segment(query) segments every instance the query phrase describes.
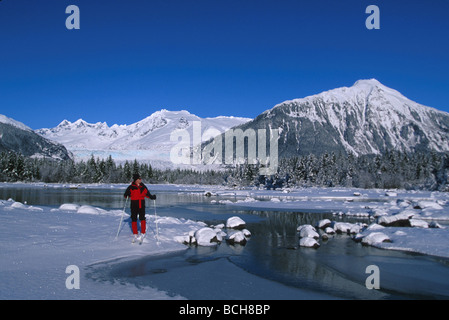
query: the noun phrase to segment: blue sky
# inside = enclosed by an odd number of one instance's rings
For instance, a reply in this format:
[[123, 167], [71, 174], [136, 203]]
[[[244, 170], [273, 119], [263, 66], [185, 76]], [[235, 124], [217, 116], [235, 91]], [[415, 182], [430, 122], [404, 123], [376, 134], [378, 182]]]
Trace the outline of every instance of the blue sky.
[[[138, 121], [163, 108], [174, 110], [184, 109], [201, 117], [232, 116], [254, 117], [282, 101], [314, 94], [341, 86], [350, 86], [359, 79], [374, 78], [419, 103], [449, 112], [449, 0], [418, 1], [388, 0], [307, 0], [130, 0], [126, 1], [78, 0], [2, 0], [0, 6], [0, 113], [24, 123], [34, 129], [57, 126], [64, 119], [74, 121], [81, 118], [89, 122], [128, 124]], [[78, 31], [65, 29], [66, 7], [72, 4], [79, 6], [81, 27]], [[369, 30], [365, 27], [366, 7], [373, 4], [380, 8], [380, 30]]]

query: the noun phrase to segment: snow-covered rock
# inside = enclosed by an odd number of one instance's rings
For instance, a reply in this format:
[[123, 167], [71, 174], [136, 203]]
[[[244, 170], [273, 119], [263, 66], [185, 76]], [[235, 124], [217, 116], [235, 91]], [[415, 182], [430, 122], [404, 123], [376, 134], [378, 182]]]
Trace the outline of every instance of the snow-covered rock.
[[361, 241], [363, 245], [373, 245], [384, 242], [391, 242], [390, 238], [384, 233], [380, 232], [373, 232], [369, 234], [363, 237], [363, 238]]
[[299, 237], [304, 238], [308, 237], [317, 239], [319, 238], [319, 234], [317, 233], [315, 228], [311, 225], [309, 224], [305, 224], [307, 225], [302, 225], [297, 228], [297, 230], [299, 233]]
[[323, 229], [324, 229], [330, 226], [331, 224], [331, 220], [327, 219], [321, 219], [323, 220], [319, 220], [316, 224], [316, 228]]
[[230, 200], [227, 199], [223, 200], [219, 200], [218, 203], [221, 204], [226, 204], [224, 205], [228, 204], [232, 204], [234, 203]]
[[11, 206], [11, 208], [21, 209], [25, 209], [26, 207], [27, 206], [20, 202], [14, 202]]
[[222, 229], [226, 226], [222, 223], [220, 224], [216, 224], [218, 225], [210, 226], [213, 227], [215, 229]]
[[400, 199], [399, 201], [398, 199], [397, 205], [402, 208], [407, 208], [411, 206], [412, 204], [413, 203], [409, 200], [404, 200]]
[[303, 247], [314, 248], [316, 249], [320, 247], [320, 245], [317, 240], [311, 237], [302, 237], [304, 238], [300, 238], [299, 242], [299, 246]]
[[225, 233], [222, 229], [216, 228], [212, 229], [215, 231], [217, 235], [217, 239], [221, 242], [224, 236], [225, 238], [226, 236], [226, 231]]
[[216, 233], [216, 237], [219, 244], [220, 243], [222, 242], [224, 237], [226, 237], [226, 233], [224, 232], [220, 229], [215, 229], [214, 227], [213, 231]]
[[[177, 242], [189, 245], [210, 246], [214, 246], [220, 243], [225, 239], [228, 244], [238, 244], [245, 245], [252, 233], [248, 229], [237, 230], [235, 229], [245, 225], [245, 222], [240, 218], [235, 216], [228, 219], [226, 226], [231, 230], [228, 232], [223, 231], [225, 224], [221, 223], [216, 225], [207, 226], [203, 222], [203, 227], [195, 230], [192, 230], [187, 234], [177, 236], [173, 239]], [[194, 225], [201, 225], [197, 221]]]
[[195, 237], [195, 232], [196, 232], [195, 230], [191, 230], [190, 232], [189, 230], [188, 237], [188, 242], [185, 244], [189, 244], [196, 245], [197, 243], [197, 241]]
[[359, 233], [363, 225], [350, 223], [344, 222], [337, 222], [333, 221], [332, 223], [332, 227], [336, 232], [337, 233], [341, 234], [344, 233], [351, 234], [355, 234]]
[[409, 220], [411, 227], [418, 227], [425, 228], [429, 228], [429, 226], [428, 222], [425, 221], [420, 219], [411, 219]]
[[368, 217], [371, 215], [367, 212], [362, 211], [358, 211], [356, 212], [348, 212], [347, 211], [346, 216], [361, 217]]
[[77, 210], [81, 207], [80, 206], [76, 204], [67, 203], [65, 204], [60, 205], [59, 210], [70, 211], [79, 211]]
[[247, 203], [260, 202], [252, 197], [247, 196], [244, 200], [238, 200], [235, 202], [240, 203]]
[[106, 211], [100, 208], [96, 207], [95, 207], [88, 205], [83, 205], [78, 208], [77, 213], [86, 214], [101, 214], [105, 212]]
[[201, 246], [214, 246], [218, 244], [219, 242], [217, 235], [217, 233], [214, 229], [207, 227], [203, 227], [195, 232], [194, 235], [197, 244]]
[[243, 229], [242, 231], [246, 238], [252, 237], [251, 236], [251, 232], [247, 229]]
[[434, 221], [431, 221], [429, 224], [429, 228], [445, 228], [443, 227], [438, 223]]
[[424, 200], [422, 201], [418, 201], [418, 202], [414, 204], [414, 209], [431, 209], [440, 210], [445, 209], [441, 205], [434, 201], [428, 201]]
[[246, 224], [244, 220], [237, 216], [230, 217], [232, 218], [227, 219], [226, 226], [227, 228], [236, 229], [244, 229], [246, 226]]
[[232, 230], [232, 231], [228, 233], [226, 237], [226, 241], [230, 244], [234, 245], [235, 244], [245, 245], [247, 243], [247, 239], [242, 231], [236, 230]]
[[406, 227], [411, 227], [410, 220], [415, 214], [415, 212], [408, 210], [406, 210], [402, 212], [395, 215], [383, 216], [382, 216], [377, 219], [377, 223], [383, 226], [387, 226]]
[[39, 207], [32, 206], [28, 206], [27, 209], [27, 210], [32, 211], [43, 211], [43, 209]]
[[377, 218], [379, 217], [388, 215], [388, 212], [384, 209], [378, 208], [374, 208], [376, 209], [372, 209], [371, 212], [370, 211], [372, 217]]
[[376, 223], [373, 223], [369, 225], [365, 230], [369, 230], [371, 231], [376, 230], [383, 229], [386, 227]]

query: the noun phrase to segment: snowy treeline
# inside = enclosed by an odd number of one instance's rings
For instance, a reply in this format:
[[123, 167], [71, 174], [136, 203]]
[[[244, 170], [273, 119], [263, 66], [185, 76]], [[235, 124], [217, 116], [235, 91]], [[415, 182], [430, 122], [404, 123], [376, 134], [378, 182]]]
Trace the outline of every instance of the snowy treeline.
[[396, 151], [392, 151], [381, 155], [365, 155], [358, 157], [351, 155], [328, 153], [280, 159], [277, 174], [272, 176], [259, 176], [259, 166], [245, 164], [236, 166], [223, 176], [227, 185], [243, 186], [255, 186], [271, 188], [315, 186], [322, 187], [334, 187], [338, 186], [362, 188], [381, 188], [388, 189], [392, 188], [415, 189], [449, 191], [449, 154], [432, 152], [428, 153], [404, 153]]
[[87, 161], [73, 162], [75, 161], [57, 161], [49, 159], [44, 159], [28, 158], [12, 152], [2, 152], [0, 155], [0, 181], [6, 182], [25, 181], [33, 182], [38, 181], [49, 183], [129, 183], [132, 179], [133, 173], [138, 172], [144, 180], [153, 183], [179, 183], [192, 184], [196, 183], [207, 184], [217, 184], [219, 185], [223, 183], [223, 176], [221, 172], [210, 171], [198, 172], [193, 170], [169, 169], [164, 170], [158, 169], [154, 169], [150, 164], [140, 163], [136, 160], [131, 162], [127, 161], [123, 164], [116, 164], [112, 157], [108, 157], [106, 160], [92, 157]]
[[31, 181], [77, 183], [129, 183], [134, 172], [139, 172], [145, 181], [154, 183], [205, 184], [240, 186], [254, 186], [272, 188], [304, 186], [317, 186], [332, 187], [339, 186], [363, 188], [398, 188], [449, 191], [449, 153], [418, 153], [410, 154], [398, 152], [389, 152], [383, 155], [369, 155], [357, 157], [351, 155], [333, 154], [311, 155], [280, 160], [277, 174], [273, 176], [260, 176], [258, 165], [250, 165], [246, 164], [229, 167], [222, 171], [198, 171], [187, 169], [155, 169], [149, 164], [132, 161], [117, 165], [114, 160], [110, 157], [105, 160], [92, 157], [87, 162], [59, 161], [44, 159], [27, 158], [11, 152], [2, 152], [0, 156], [0, 181]]
[[392, 151], [381, 155], [365, 155], [358, 157], [350, 155], [341, 155], [324, 153], [320, 156], [312, 155], [281, 160], [277, 177], [273, 181], [274, 185], [279, 179], [283, 185], [310, 186], [318, 186], [331, 187], [338, 186], [364, 188], [395, 188], [449, 191], [449, 153], [404, 153], [397, 151]]

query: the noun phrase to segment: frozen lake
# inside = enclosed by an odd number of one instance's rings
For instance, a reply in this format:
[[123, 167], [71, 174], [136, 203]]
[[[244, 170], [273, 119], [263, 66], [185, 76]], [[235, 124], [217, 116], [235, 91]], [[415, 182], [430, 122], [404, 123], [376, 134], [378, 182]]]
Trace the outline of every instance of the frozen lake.
[[[202, 192], [183, 191], [178, 189], [154, 186], [157, 197], [157, 212], [159, 216], [189, 219], [214, 224], [223, 223], [229, 217], [237, 215], [245, 220], [252, 235], [246, 246], [231, 246], [224, 243], [215, 247], [190, 247], [186, 250], [132, 258], [117, 258], [90, 264], [85, 267], [85, 278], [94, 283], [109, 282], [122, 285], [134, 285], [138, 287], [152, 287], [165, 292], [171, 297], [203, 300], [212, 299], [253, 299], [257, 300], [292, 299], [449, 299], [449, 259], [362, 246], [346, 235], [337, 235], [327, 241], [322, 241], [320, 249], [299, 248], [296, 227], [305, 224], [314, 224], [323, 218], [336, 219], [330, 213], [311, 208], [312, 212], [283, 209], [232, 207], [215, 204], [215, 197], [205, 197]], [[0, 188], [0, 199], [12, 198], [29, 205], [57, 207], [64, 203], [84, 204], [107, 209], [123, 210], [122, 188], [116, 186], [112, 188], [55, 188], [11, 186]], [[365, 282], [368, 276], [366, 269], [371, 264], [380, 268], [380, 289], [366, 289]], [[366, 218], [345, 217], [338, 221], [365, 222]], [[220, 196], [221, 200], [235, 200], [235, 194]], [[121, 233], [130, 232], [128, 224]], [[147, 214], [153, 214], [151, 205], [147, 210]]]

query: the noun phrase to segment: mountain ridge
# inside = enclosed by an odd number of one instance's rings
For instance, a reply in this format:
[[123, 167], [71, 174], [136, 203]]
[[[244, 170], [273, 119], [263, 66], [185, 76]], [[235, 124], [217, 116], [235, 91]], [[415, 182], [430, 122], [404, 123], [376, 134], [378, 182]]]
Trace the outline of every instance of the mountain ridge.
[[192, 137], [193, 123], [198, 122], [201, 126], [201, 135], [210, 132], [223, 132], [232, 127], [251, 120], [250, 118], [220, 116], [212, 118], [201, 118], [185, 110], [175, 111], [170, 111], [166, 109], [161, 109], [139, 121], [128, 125], [121, 125], [115, 124], [109, 127], [106, 122], [99, 122], [92, 124], [80, 119], [74, 122], [63, 120], [57, 127], [38, 129], [37, 133], [47, 138], [63, 144], [72, 152], [78, 160], [85, 160], [93, 155], [101, 158], [105, 158], [110, 155], [119, 162], [129, 160], [170, 162], [170, 150], [179, 142], [171, 140], [171, 134], [177, 130], [186, 130]]
[[445, 112], [415, 102], [407, 98], [396, 90], [385, 86], [375, 79], [363, 79], [355, 82], [353, 86], [337, 88], [302, 98], [285, 101], [263, 112], [253, 120], [240, 126], [243, 130], [247, 129], [280, 128], [279, 157], [285, 157], [333, 152], [351, 153], [355, 155], [372, 154], [382, 154], [389, 150], [397, 150], [407, 152], [434, 150], [440, 152], [449, 151], [449, 114]]
[[72, 158], [72, 154], [61, 144], [45, 138], [35, 133], [31, 128], [20, 122], [4, 115], [0, 115], [0, 152], [15, 152], [27, 157], [38, 158], [50, 158], [56, 160], [68, 160]]

